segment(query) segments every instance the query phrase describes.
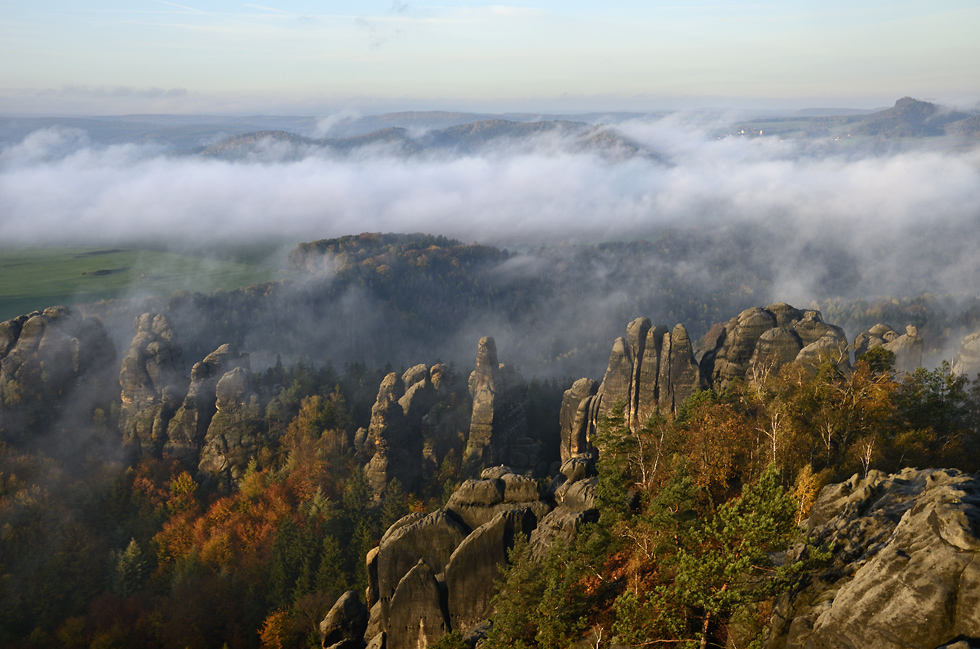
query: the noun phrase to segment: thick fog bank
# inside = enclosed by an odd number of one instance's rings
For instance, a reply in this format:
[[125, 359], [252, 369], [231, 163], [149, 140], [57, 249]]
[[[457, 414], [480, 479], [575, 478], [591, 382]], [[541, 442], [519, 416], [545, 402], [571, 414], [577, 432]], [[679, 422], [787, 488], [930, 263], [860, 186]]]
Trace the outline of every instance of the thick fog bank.
[[627, 122], [616, 129], [654, 155], [609, 155], [606, 149], [564, 146], [558, 135], [506, 141], [465, 154], [393, 155], [391, 149], [362, 147], [346, 157], [324, 149], [269, 140], [239, 163], [188, 155], [164, 156], [158, 148], [133, 145], [93, 147], [82, 130], [44, 129], [0, 151], [0, 200], [6, 208], [0, 231], [3, 241], [23, 243], [60, 239], [101, 241], [152, 237], [171, 239], [207, 237], [245, 239], [284, 235], [305, 241], [363, 231], [423, 231], [492, 244], [535, 244], [559, 241], [586, 241], [647, 236], [665, 227], [747, 221], [795, 230], [799, 240], [844, 243], [859, 238], [853, 245], [902, 240], [926, 224], [954, 229], [976, 222], [980, 195], [980, 154], [976, 148], [949, 153], [922, 151], [891, 153], [839, 143], [809, 140], [781, 142], [773, 138], [716, 138], [717, 125], [694, 125], [674, 116], [655, 122]]
[[[618, 124], [616, 134], [635, 148], [590, 146], [559, 132], [519, 140], [502, 138], [475, 150], [408, 153], [388, 146], [362, 147], [345, 154], [304, 143], [260, 139], [239, 161], [163, 153], [159, 148], [134, 145], [96, 146], [79, 130], [44, 129], [0, 151], [0, 239], [6, 243], [115, 243], [135, 240], [218, 245], [263, 240], [308, 241], [367, 231], [426, 232], [506, 247], [518, 253], [485, 275], [497, 289], [535, 295], [535, 303], [478, 309], [423, 345], [408, 331], [393, 333], [384, 308], [362, 289], [345, 289], [329, 298], [309, 299], [309, 287], [284, 289], [262, 307], [264, 313], [277, 313], [275, 322], [256, 321], [238, 336], [262, 364], [305, 350], [320, 359], [405, 363], [468, 359], [479, 336], [497, 335], [499, 346], [535, 365], [534, 357], [562, 361], [544, 372], [594, 374], [608, 355], [608, 344], [633, 316], [646, 315], [669, 326], [683, 321], [697, 337], [713, 322], [735, 315], [740, 309], [780, 300], [807, 307], [816, 300], [930, 293], [976, 294], [980, 257], [975, 241], [980, 228], [980, 149], [976, 146], [901, 146], [882, 139], [861, 145], [833, 140], [719, 137], [720, 125], [676, 117]], [[554, 244], [631, 241], [650, 237], [657, 245], [619, 250], [613, 242], [601, 248]], [[274, 329], [287, 346], [272, 349], [267, 331]], [[288, 333], [280, 322], [284, 311], [293, 320]]]

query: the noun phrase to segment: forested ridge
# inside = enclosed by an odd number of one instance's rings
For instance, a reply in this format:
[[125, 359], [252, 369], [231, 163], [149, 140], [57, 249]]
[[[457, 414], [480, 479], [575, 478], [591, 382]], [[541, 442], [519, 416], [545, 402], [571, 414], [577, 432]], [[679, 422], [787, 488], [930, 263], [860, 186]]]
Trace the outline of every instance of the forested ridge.
[[[343, 642], [392, 649], [418, 641], [443, 647], [691, 646], [780, 647], [788, 632], [773, 613], [802, 610], [797, 595], [854, 574], [855, 549], [821, 527], [835, 514], [828, 497], [889, 497], [891, 485], [954, 483], [980, 465], [980, 384], [943, 361], [934, 369], [899, 370], [930, 335], [975, 327], [975, 308], [944, 312], [946, 297], [827, 302], [823, 315], [779, 303], [712, 320], [722, 304], [700, 305], [702, 341], [638, 317], [609, 353], [611, 336], [592, 342], [610, 360], [604, 380], [521, 377], [521, 346], [497, 348], [492, 338], [479, 339], [476, 361], [424, 364], [315, 361], [283, 355], [253, 372], [248, 355], [252, 314], [272, 314], [262, 302], [278, 292], [291, 292], [286, 304], [322, 310], [321, 333], [339, 335], [327, 306], [354, 287], [376, 298], [397, 328], [382, 346], [413, 337], [437, 339], [447, 322], [465, 323], [474, 304], [506, 305], [517, 322], [544, 299], [535, 275], [500, 275], [520, 254], [425, 235], [361, 235], [299, 246], [290, 261], [312, 275], [307, 285], [272, 284], [229, 293], [173, 295], [160, 313], [141, 313], [116, 354], [101, 320], [62, 306], [0, 324], [0, 644], [12, 647], [313, 647], [342, 642], [321, 624], [339, 601], [363, 609], [365, 628], [344, 625]], [[667, 235], [659, 241], [576, 247], [550, 260], [618, 258], [620, 277], [629, 276], [630, 254], [682, 244]], [[436, 602], [405, 631], [402, 619], [416, 614], [403, 594], [416, 581]], [[151, 304], [139, 301], [85, 307], [112, 322]], [[871, 329], [849, 348], [835, 315]], [[304, 327], [265, 330], [269, 343], [290, 338], [299, 344]], [[572, 274], [557, 271], [548, 291], [591, 271], [584, 260]], [[872, 322], [912, 324], [906, 336]], [[944, 470], [933, 482], [909, 468]], [[308, 323], [288, 310], [275, 323]], [[974, 502], [970, 491], [942, 502]], [[948, 627], [972, 630], [968, 617]], [[545, 354], [568, 354], [557, 342]], [[870, 511], [867, 503], [840, 511]]]
[[[641, 314], [653, 314], [667, 322], [683, 322], [696, 342], [714, 325], [749, 307], [782, 299], [777, 290], [786, 261], [773, 254], [792, 240], [793, 232], [762, 232], [747, 226], [736, 228], [664, 230], [656, 239], [538, 247], [520, 252], [429, 235], [369, 233], [299, 244], [287, 257], [295, 279], [212, 293], [177, 292], [167, 298], [139, 297], [84, 306], [85, 311], [103, 319], [120, 348], [128, 343], [132, 319], [147, 311], [165, 313], [175, 324], [189, 358], [202, 358], [221, 344], [231, 342], [271, 366], [277, 356], [320, 364], [354, 362], [410, 366], [427, 358], [460, 363], [469, 359], [473, 341], [490, 331], [517, 352], [524, 372], [544, 377], [595, 376], [604, 369], [610, 341], [623, 323]], [[807, 250], [803, 273], [812, 284], [811, 305], [852, 336], [880, 322], [918, 326], [926, 342], [929, 365], [951, 357], [963, 336], [980, 328], [980, 304], [975, 296], [918, 291], [919, 282], [906, 287], [911, 293], [889, 295], [872, 292], [876, 278], [860, 275], [858, 261], [842, 251]]]
[[[320, 646], [318, 624], [338, 596], [349, 588], [362, 593], [368, 584], [364, 557], [388, 527], [406, 513], [434, 511], [466, 477], [450, 458], [425, 487], [409, 495], [395, 482], [374, 499], [356, 459], [353, 438], [383, 373], [355, 365], [344, 368], [278, 365], [254, 377], [271, 398], [264, 409], [267, 439], [230, 495], [204, 489], [175, 459], [143, 457], [131, 464], [97, 456], [67, 457], [45, 444], [2, 446], [2, 626], [5, 646], [271, 646]], [[794, 362], [757, 381], [737, 381], [721, 392], [698, 392], [674, 415], [655, 415], [635, 433], [623, 424], [621, 403], [603, 423], [594, 442], [599, 450], [598, 523], [584, 527], [573, 545], [555, 544], [543, 558], [535, 559], [526, 543], [513, 546], [495, 603], [497, 612], [486, 646], [564, 647], [582, 637], [600, 646], [614, 637], [626, 644], [723, 642], [733, 633], [746, 642], [763, 634], [774, 597], [809, 570], [807, 562], [773, 566], [772, 553], [804, 540], [798, 527], [821, 486], [869, 471], [934, 466], [976, 470], [980, 429], [980, 385], [952, 373], [947, 365], [898, 377], [889, 370], [893, 358], [879, 347], [847, 371], [828, 361], [815, 372]], [[532, 387], [529, 409], [554, 413], [555, 388]], [[812, 548], [807, 561], [815, 562], [829, 550]], [[112, 412], [96, 426], [112, 428]]]

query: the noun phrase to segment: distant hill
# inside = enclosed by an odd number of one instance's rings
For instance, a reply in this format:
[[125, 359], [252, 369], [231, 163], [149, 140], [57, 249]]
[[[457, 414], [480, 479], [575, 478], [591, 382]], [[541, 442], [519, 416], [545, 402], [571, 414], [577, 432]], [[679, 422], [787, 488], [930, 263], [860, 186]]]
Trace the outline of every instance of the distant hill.
[[963, 119], [947, 124], [946, 129], [947, 134], [976, 138], [980, 138], [980, 115], [973, 115]]
[[752, 119], [734, 124], [721, 136], [738, 136], [749, 137], [772, 136], [804, 138], [833, 138], [837, 140], [854, 137], [877, 138], [932, 138], [950, 135], [962, 137], [980, 137], [980, 116], [958, 111], [932, 103], [905, 97], [896, 101], [893, 107], [875, 111], [863, 111], [844, 109], [814, 109], [800, 110], [790, 116]]
[[795, 111], [792, 116], [803, 117], [825, 117], [848, 116], [855, 116], [866, 115], [877, 111], [874, 109], [861, 109], [839, 108], [809, 108]]
[[82, 130], [92, 143], [100, 145], [135, 144], [151, 144], [170, 149], [183, 150], [204, 146], [231, 136], [273, 129], [302, 133], [313, 131], [314, 125], [311, 118], [275, 118], [258, 116], [250, 118], [198, 116], [138, 115], [114, 117], [50, 117], [22, 118], [0, 117], [0, 147], [16, 144], [35, 131], [52, 128]]
[[566, 145], [576, 151], [593, 151], [606, 156], [619, 158], [643, 155], [660, 160], [658, 156], [625, 137], [610, 127], [594, 126], [586, 123], [560, 120], [527, 122], [513, 121], [495, 118], [428, 131], [413, 136], [406, 128], [390, 127], [359, 136], [315, 139], [277, 130], [267, 130], [233, 136], [191, 152], [207, 157], [236, 160], [264, 157], [286, 160], [301, 157], [318, 148], [343, 153], [370, 146], [386, 146], [399, 155], [412, 155], [427, 151], [451, 151], [457, 153], [473, 152], [495, 144], [516, 143], [531, 137], [551, 134], [566, 139]]
[[855, 133], [878, 136], [893, 137], [930, 137], [946, 135], [945, 125], [967, 118], [967, 114], [943, 109], [935, 104], [905, 97], [897, 100], [894, 107], [873, 114], [862, 119], [853, 129]]
[[664, 116], [672, 111], [636, 112], [598, 112], [577, 114], [523, 113], [511, 113], [499, 114], [440, 111], [403, 111], [353, 118], [341, 119], [332, 124], [323, 135], [330, 137], [351, 137], [368, 134], [382, 129], [396, 127], [413, 131], [446, 129], [453, 127], [491, 120], [502, 120], [510, 122], [550, 122], [571, 121], [590, 124], [614, 124], [629, 120]]

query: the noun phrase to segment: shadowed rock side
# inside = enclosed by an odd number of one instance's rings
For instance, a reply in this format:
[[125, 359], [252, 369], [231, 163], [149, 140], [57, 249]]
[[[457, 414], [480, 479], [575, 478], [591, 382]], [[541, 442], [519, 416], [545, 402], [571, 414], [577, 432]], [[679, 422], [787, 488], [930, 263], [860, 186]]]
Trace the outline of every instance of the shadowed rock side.
[[980, 523], [980, 482], [976, 476], [952, 470], [907, 470], [890, 476], [874, 470], [863, 480], [856, 475], [846, 482], [824, 487], [811, 511], [809, 530], [817, 544], [835, 544], [833, 564], [799, 588], [782, 597], [774, 613], [767, 649], [895, 649], [911, 647], [934, 648], [952, 644], [964, 638], [980, 638], [980, 541], [975, 534]]
[[[454, 629], [466, 634], [481, 626], [493, 612], [491, 602], [495, 592], [494, 582], [518, 534], [529, 536], [537, 554], [545, 554], [554, 538], [572, 539], [583, 521], [596, 519], [594, 496], [595, 468], [591, 458], [576, 458], [566, 463], [548, 494], [542, 495], [540, 482], [514, 472], [511, 467], [501, 466], [484, 469], [479, 480], [467, 480], [452, 496], [445, 508], [429, 515], [410, 514], [392, 525], [366, 559], [370, 583], [367, 592], [370, 615], [363, 641], [369, 646], [410, 647], [427, 646]], [[553, 503], [558, 503], [559, 515], [553, 516]]]
[[701, 359], [700, 370], [715, 390], [723, 390], [733, 379], [750, 377], [755, 374], [777, 371], [780, 366], [792, 360], [811, 366], [829, 358], [849, 364], [846, 338], [842, 328], [824, 322], [819, 311], [797, 309], [785, 303], [776, 303], [764, 308], [754, 307], [746, 310], [727, 322], [719, 333], [714, 348], [707, 351]]
[[167, 437], [167, 426], [187, 394], [188, 382], [180, 343], [167, 317], [161, 314], [145, 313], [137, 318], [134, 327], [134, 337], [128, 352], [122, 361], [119, 377], [121, 392], [120, 426], [124, 445], [130, 448], [133, 455], [147, 454], [159, 457]]
[[[652, 326], [648, 318], [638, 318], [627, 326], [627, 336], [614, 342], [607, 370], [597, 393], [585, 407], [589, 412], [589, 422], [585, 440], [591, 439], [600, 420], [611, 414], [617, 401], [622, 400], [626, 407], [623, 414], [627, 425], [631, 430], [638, 430], [654, 412], [673, 413], [685, 399], [696, 391], [707, 387], [694, 356], [690, 339], [685, 328], [678, 323], [670, 333], [665, 326]], [[581, 429], [574, 429], [574, 417], [569, 428], [562, 426], [562, 449], [568, 448], [570, 458], [573, 445], [583, 451], [589, 450], [588, 444], [581, 444]], [[591, 388], [586, 384], [577, 384], [579, 389], [567, 395], [562, 405], [570, 411], [579, 394]], [[577, 411], [590, 396], [585, 395], [575, 407]]]
[[895, 365], [894, 369], [898, 372], [911, 373], [921, 365], [924, 343], [915, 326], [907, 325], [905, 334], [900, 335], [889, 326], [879, 323], [866, 332], [857, 335], [854, 342], [854, 353], [856, 358], [876, 347], [881, 347], [895, 354]]
[[446, 566], [445, 577], [448, 596], [448, 609], [451, 628], [462, 631], [472, 629], [491, 616], [493, 609], [491, 602], [495, 590], [490, 586], [500, 576], [500, 567], [506, 563], [508, 549], [513, 547], [516, 534], [530, 535], [536, 524], [536, 517], [530, 508], [512, 508], [499, 513], [486, 523], [478, 527], [462, 541], [451, 556]]
[[596, 487], [598, 483], [594, 456], [583, 455], [570, 458], [562, 464], [559, 475], [553, 480], [547, 495], [557, 505], [541, 519], [530, 537], [532, 548], [536, 556], [543, 557], [556, 538], [568, 543], [573, 542], [582, 525], [598, 521], [599, 513], [596, 504]]
[[107, 387], [115, 383], [109, 373], [113, 371], [116, 354], [101, 320], [84, 316], [75, 309], [59, 306], [20, 316], [0, 324], [0, 438], [14, 442], [45, 432], [62, 418], [76, 428], [79, 422], [92, 423], [95, 408], [108, 405]]
[[513, 368], [498, 363], [495, 342], [492, 337], [484, 337], [479, 342], [475, 368], [469, 377], [468, 386], [473, 405], [470, 428], [463, 460], [465, 468], [472, 471], [482, 466], [504, 463], [515, 465], [521, 468], [534, 468], [537, 462], [537, 447], [528, 436], [526, 412], [527, 385], [522, 376]]
[[574, 456], [590, 452], [594, 449], [589, 441], [590, 429], [590, 423], [594, 420], [597, 403], [596, 395], [600, 385], [591, 379], [583, 378], [574, 382], [572, 386], [564, 392], [559, 416], [560, 420], [561, 441], [560, 456], [563, 463]]
[[446, 365], [416, 365], [400, 376], [392, 372], [382, 381], [367, 430], [358, 430], [354, 442], [358, 457], [366, 463], [365, 474], [375, 494], [380, 494], [393, 479], [397, 479], [406, 490], [413, 491], [422, 480], [432, 476], [449, 451], [462, 452], [465, 471], [475, 474], [484, 466], [505, 463], [524, 472], [538, 467], [539, 443], [528, 436], [526, 407], [527, 384], [517, 370], [498, 362], [493, 338], [485, 337], [479, 343], [475, 369], [468, 379], [470, 402], [456, 394], [455, 377]]
[[971, 379], [976, 377], [980, 371], [980, 333], [975, 333], [965, 337], [956, 356], [952, 367], [953, 371], [966, 376]]
[[249, 368], [249, 359], [248, 354], [239, 353], [236, 347], [230, 344], [224, 344], [192, 367], [189, 390], [183, 402], [169, 423], [164, 451], [179, 460], [189, 468], [198, 468], [200, 456], [211, 421], [217, 411], [216, 398], [216, 391], [219, 380], [228, 372], [238, 367]]
[[355, 435], [355, 446], [364, 459], [370, 458], [365, 467], [365, 474], [375, 494], [380, 494], [394, 478], [409, 490], [414, 490], [421, 480], [431, 476], [443, 458], [447, 446], [467, 424], [452, 399], [454, 391], [453, 378], [447, 365], [437, 364], [429, 367], [421, 363], [409, 369], [401, 376], [391, 372], [383, 379], [372, 412], [368, 430]]
[[368, 617], [368, 611], [358, 597], [356, 591], [351, 590], [344, 593], [333, 606], [319, 626], [323, 647], [344, 646], [359, 646], [361, 640], [367, 627]]
[[430, 566], [420, 559], [417, 564], [400, 580], [391, 599], [391, 606], [386, 625], [386, 649], [419, 649], [433, 644], [449, 632], [449, 626], [446, 614], [441, 601], [440, 583]]

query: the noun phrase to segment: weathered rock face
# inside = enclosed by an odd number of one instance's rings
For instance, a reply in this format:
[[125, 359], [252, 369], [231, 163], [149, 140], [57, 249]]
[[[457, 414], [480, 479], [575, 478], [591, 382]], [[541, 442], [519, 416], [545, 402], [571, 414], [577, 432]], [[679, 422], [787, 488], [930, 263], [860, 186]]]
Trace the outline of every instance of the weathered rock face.
[[723, 331], [717, 335], [715, 347], [704, 354], [700, 364], [701, 371], [714, 389], [721, 390], [737, 378], [750, 378], [753, 373], [774, 371], [787, 362], [794, 361], [813, 366], [826, 358], [839, 359], [845, 364], [849, 364], [846, 351], [847, 341], [842, 329], [824, 322], [819, 311], [797, 309], [785, 303], [776, 303], [764, 308], [754, 307], [746, 310], [726, 323]]
[[512, 547], [517, 534], [530, 535], [536, 523], [536, 518], [529, 508], [501, 511], [493, 519], [473, 530], [453, 552], [446, 567], [445, 577], [448, 594], [448, 609], [451, 628], [465, 632], [487, 619], [494, 612], [491, 603], [495, 591], [487, 586], [499, 578], [499, 569], [507, 562], [507, 551]]
[[442, 364], [427, 366], [423, 364], [410, 368], [401, 376], [391, 372], [382, 382], [372, 413], [369, 427], [364, 433], [362, 442], [360, 432], [355, 438], [355, 447], [365, 456], [371, 456], [364, 472], [374, 492], [379, 495], [393, 479], [398, 479], [404, 488], [411, 491], [417, 487], [420, 480], [434, 472], [442, 458], [446, 441], [455, 438], [459, 428], [464, 427], [467, 422], [460, 419], [458, 409], [452, 404], [453, 380], [448, 367]]
[[358, 597], [356, 591], [350, 590], [341, 596], [327, 614], [319, 626], [322, 639], [322, 647], [326, 648], [334, 646], [340, 643], [349, 643], [354, 646], [360, 646], [363, 637], [368, 624], [368, 611]]
[[[585, 406], [589, 414], [587, 441], [591, 438], [600, 420], [611, 413], [617, 401], [622, 400], [625, 405], [624, 417], [631, 430], [639, 430], [654, 412], [674, 412], [684, 400], [696, 391], [707, 387], [694, 356], [690, 339], [685, 328], [678, 323], [670, 333], [664, 326], [653, 327], [647, 318], [638, 318], [629, 324], [626, 338], [619, 338], [614, 342], [607, 371], [596, 395]], [[587, 451], [589, 446], [578, 443], [579, 452]], [[569, 409], [573, 398], [569, 395]], [[576, 408], [583, 406], [584, 398]]]
[[378, 548], [367, 555], [369, 582], [367, 598], [371, 611], [365, 641], [377, 643], [382, 633], [387, 647], [410, 646], [415, 649], [422, 640], [430, 644], [449, 631], [471, 632], [492, 614], [490, 603], [495, 593], [494, 582], [518, 533], [532, 536], [535, 526], [551, 511], [551, 505], [544, 499], [538, 482], [502, 466], [484, 470], [482, 479], [467, 481], [454, 493], [445, 509], [428, 515], [410, 514], [392, 525], [384, 535]]
[[915, 326], [907, 325], [905, 334], [900, 335], [886, 324], [877, 324], [868, 331], [857, 335], [854, 342], [855, 358], [876, 347], [882, 347], [895, 354], [895, 370], [899, 372], [910, 373], [920, 366], [924, 347], [924, 342]]
[[[536, 463], [536, 452], [529, 447], [534, 444], [527, 435], [526, 400], [527, 384], [516, 370], [508, 366], [498, 363], [495, 342], [492, 337], [484, 337], [479, 342], [475, 369], [469, 377], [468, 386], [473, 405], [469, 433], [463, 459], [464, 465], [469, 469], [503, 463], [516, 464], [523, 468], [533, 467], [532, 461]], [[511, 452], [515, 445], [519, 446], [519, 462], [514, 462]]]
[[258, 401], [253, 378], [245, 358], [245, 367], [236, 367], [222, 376], [215, 387], [216, 409], [206, 433], [198, 467], [198, 480], [203, 484], [215, 484], [220, 491], [228, 492], [245, 471], [250, 460], [254, 459], [263, 441], [262, 409]]
[[366, 476], [375, 494], [380, 494], [398, 473], [403, 479], [406, 473], [413, 473], [417, 468], [417, 462], [413, 462], [411, 455], [404, 445], [410, 434], [403, 409], [399, 402], [405, 392], [403, 378], [392, 371], [382, 381], [376, 401], [373, 407], [367, 437], [367, 444], [373, 448], [373, 455], [365, 469]]
[[559, 475], [551, 484], [551, 495], [557, 506], [540, 520], [530, 539], [535, 556], [543, 557], [556, 538], [568, 543], [572, 542], [583, 524], [597, 521], [599, 516], [595, 498], [595, 490], [598, 482], [594, 455], [580, 455], [568, 459], [562, 464]]
[[564, 392], [560, 413], [560, 420], [561, 442], [560, 455], [562, 463], [573, 456], [594, 450], [589, 440], [590, 422], [593, 418], [593, 405], [599, 386], [594, 380], [583, 378], [576, 381], [569, 389]]
[[181, 461], [189, 468], [198, 468], [201, 452], [212, 419], [217, 411], [216, 390], [218, 382], [227, 372], [240, 367], [249, 371], [249, 359], [248, 354], [238, 352], [237, 347], [226, 343], [210, 354], [202, 361], [194, 365], [191, 371], [189, 390], [183, 402], [169, 423], [164, 451]]
[[391, 599], [390, 612], [387, 621], [385, 649], [417, 649], [429, 646], [448, 633], [449, 626], [441, 600], [440, 587], [432, 568], [421, 559], [399, 582]]
[[818, 544], [835, 543], [834, 564], [799, 590], [783, 597], [774, 613], [772, 632], [766, 647], [773, 649], [804, 647], [818, 649], [894, 649], [909, 647], [941, 647], [962, 638], [980, 638], [980, 539], [977, 534], [980, 517], [980, 482], [976, 476], [952, 470], [908, 470], [889, 476], [873, 470], [864, 480], [855, 476], [846, 482], [825, 487], [811, 510], [810, 531]]
[[146, 313], [137, 318], [134, 327], [134, 336], [129, 351], [122, 360], [119, 378], [121, 397], [120, 426], [124, 442], [135, 454], [146, 453], [158, 457], [167, 438], [167, 426], [186, 395], [188, 386], [181, 347], [166, 315]]
[[450, 513], [441, 510], [424, 517], [406, 517], [391, 527], [381, 540], [377, 558], [378, 582], [377, 590], [383, 611], [392, 597], [400, 580], [421, 560], [438, 574], [442, 572], [452, 553], [470, 531], [468, 527]]
[[445, 508], [467, 524], [471, 529], [475, 529], [494, 519], [499, 513], [514, 509], [530, 509], [538, 520], [552, 509], [549, 504], [541, 499], [539, 487], [536, 480], [512, 473], [513, 469], [508, 467], [496, 477], [495, 469], [484, 470], [481, 480], [468, 480], [453, 493]]
[[980, 333], [975, 333], [968, 336], [964, 339], [956, 356], [952, 367], [953, 371], [966, 376], [971, 379], [975, 378], [980, 371]]
[[102, 322], [95, 318], [86, 317], [70, 307], [52, 307], [0, 323], [0, 437], [13, 441], [44, 432], [62, 416], [75, 428], [81, 422], [91, 422], [94, 409], [104, 404], [106, 387], [112, 385], [112, 379], [107, 375], [116, 360], [116, 355]]

